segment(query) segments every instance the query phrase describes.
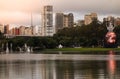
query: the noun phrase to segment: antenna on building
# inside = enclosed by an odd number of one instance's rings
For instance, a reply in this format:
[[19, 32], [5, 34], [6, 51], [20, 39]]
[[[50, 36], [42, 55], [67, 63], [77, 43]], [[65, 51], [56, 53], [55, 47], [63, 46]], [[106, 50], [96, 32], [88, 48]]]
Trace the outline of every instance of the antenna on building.
[[33, 15], [31, 11], [31, 23], [32, 35], [33, 33]]

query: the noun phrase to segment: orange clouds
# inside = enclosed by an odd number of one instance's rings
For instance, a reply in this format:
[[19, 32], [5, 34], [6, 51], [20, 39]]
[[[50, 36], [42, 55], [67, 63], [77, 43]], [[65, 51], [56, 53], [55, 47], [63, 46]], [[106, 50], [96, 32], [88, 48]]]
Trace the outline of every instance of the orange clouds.
[[[41, 19], [38, 17], [40, 17], [40, 13], [42, 9], [41, 7], [44, 5], [53, 5], [54, 9], [54, 12], [71, 12], [80, 14], [81, 13], [83, 17], [84, 15], [84, 14], [92, 12], [100, 13], [99, 14], [104, 16], [105, 15], [110, 15], [108, 14], [116, 15], [120, 16], [120, 9], [119, 11], [120, 4], [119, 6], [120, 0], [0, 0], [0, 22], [8, 23], [12, 23], [17, 22], [17, 24], [20, 20], [20, 23], [23, 22], [28, 24], [29, 18], [27, 14], [30, 14], [30, 12], [34, 13], [36, 17], [35, 21], [39, 24], [38, 21], [39, 23]], [[81, 15], [77, 16], [78, 17]], [[38, 20], [39, 18], [39, 22]]]
[[0, 0], [0, 10], [9, 11], [31, 11], [36, 9], [40, 7], [36, 5], [39, 5], [39, 2], [41, 1], [37, 0]]

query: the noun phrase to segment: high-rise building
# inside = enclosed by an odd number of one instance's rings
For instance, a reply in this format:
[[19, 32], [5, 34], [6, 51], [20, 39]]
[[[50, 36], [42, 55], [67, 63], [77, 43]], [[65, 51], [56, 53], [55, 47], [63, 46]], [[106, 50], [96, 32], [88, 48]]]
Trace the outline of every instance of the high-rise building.
[[38, 26], [34, 26], [32, 29], [33, 36], [34, 35], [38, 35], [36, 34], [37, 28], [36, 27]]
[[116, 26], [120, 25], [120, 18], [118, 16], [116, 19], [116, 23], [115, 21], [116, 25]]
[[109, 24], [110, 21], [113, 25], [117, 25], [115, 24], [117, 23], [115, 17], [111, 16], [106, 17], [108, 18], [103, 18], [103, 23]]
[[93, 20], [97, 20], [97, 14], [96, 13], [93, 13], [85, 15], [84, 20], [85, 18], [85, 25], [87, 25], [91, 23], [92, 23]]
[[74, 17], [72, 13], [67, 14], [69, 15], [64, 15], [64, 26], [62, 27], [73, 27], [74, 23]]
[[73, 27], [74, 23], [74, 17], [72, 13], [69, 13], [68, 16], [68, 27]]
[[91, 16], [89, 15], [85, 15], [84, 20], [85, 18], [85, 25], [87, 25], [91, 23], [92, 21]]
[[116, 26], [120, 25], [120, 18], [118, 17], [116, 18], [112, 16], [108, 16], [108, 17], [103, 19], [104, 22], [111, 22], [114, 23], [112, 24]]
[[64, 14], [62, 13], [56, 13], [55, 20], [55, 22], [56, 32], [60, 29], [62, 29], [64, 25]]
[[2, 24], [0, 24], [0, 32], [3, 33], [4, 33], [4, 25]]
[[64, 22], [63, 27], [68, 27], [69, 22], [68, 24], [69, 21], [68, 20], [68, 15], [64, 15]]
[[64, 28], [65, 27], [73, 27], [74, 25], [74, 17], [72, 13], [66, 14], [60, 13], [56, 13], [55, 22], [56, 32], [60, 29]]
[[4, 34], [9, 34], [9, 25], [7, 24], [8, 25], [4, 25]]
[[19, 27], [20, 35], [25, 35], [25, 26], [21, 26]]
[[43, 32], [43, 36], [53, 36], [54, 31], [53, 26], [53, 6], [49, 5], [43, 7], [42, 18], [42, 22]]
[[11, 35], [14, 35], [14, 28], [11, 28], [9, 31], [10, 36]]
[[20, 33], [20, 32], [19, 28], [15, 27], [14, 31], [15, 29], [15, 35], [19, 35]]
[[112, 16], [108, 16], [107, 19], [107, 21], [112, 22], [116, 21], [114, 20], [116, 19]]
[[38, 28], [37, 33], [37, 35], [42, 36], [43, 36], [43, 30], [44, 30], [42, 26], [40, 25], [36, 28]]
[[32, 32], [32, 28], [30, 27], [25, 27], [25, 35], [28, 36], [32, 36], [33, 35]]
[[76, 24], [78, 26], [83, 26], [84, 24], [84, 20], [78, 20]]
[[9, 30], [9, 35], [20, 35], [20, 31], [18, 27], [15, 27]]

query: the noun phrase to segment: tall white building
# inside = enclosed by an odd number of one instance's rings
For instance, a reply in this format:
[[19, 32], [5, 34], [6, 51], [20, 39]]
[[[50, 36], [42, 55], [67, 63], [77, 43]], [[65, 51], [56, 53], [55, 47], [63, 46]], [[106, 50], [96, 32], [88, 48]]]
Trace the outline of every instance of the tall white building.
[[53, 6], [49, 5], [43, 7], [42, 18], [42, 28], [43, 26], [42, 30], [43, 32], [42, 36], [53, 36], [54, 32], [53, 23]]

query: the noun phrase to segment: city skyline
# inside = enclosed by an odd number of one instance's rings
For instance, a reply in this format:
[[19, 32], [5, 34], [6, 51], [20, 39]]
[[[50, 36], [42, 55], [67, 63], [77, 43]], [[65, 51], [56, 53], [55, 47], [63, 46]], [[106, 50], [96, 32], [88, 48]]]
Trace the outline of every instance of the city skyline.
[[[70, 13], [70, 12], [74, 14], [75, 20], [82, 19], [84, 19], [84, 15], [92, 12], [96, 12], [98, 15], [98, 19], [102, 19], [104, 17], [111, 16], [109, 15], [114, 16], [118, 16], [118, 17], [120, 16], [120, 12], [118, 7], [120, 6], [119, 4], [120, 2], [119, 0], [98, 0], [100, 1], [93, 0], [87, 1], [89, 0], [74, 0], [74, 1], [72, 0], [68, 2], [68, 1], [60, 0], [55, 0], [57, 1], [53, 0], [9, 0], [11, 1], [4, 0], [0, 0], [0, 6], [1, 4], [0, 11], [0, 23], [7, 24], [15, 24], [30, 25], [31, 23], [31, 11], [33, 14], [33, 24], [36, 25], [41, 25], [41, 14], [42, 6], [47, 5], [52, 5], [53, 7], [54, 15], [55, 17], [55, 13], [59, 12]], [[67, 2], [68, 3], [70, 4], [68, 6]]]

